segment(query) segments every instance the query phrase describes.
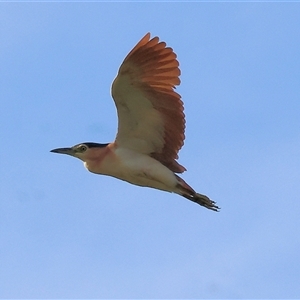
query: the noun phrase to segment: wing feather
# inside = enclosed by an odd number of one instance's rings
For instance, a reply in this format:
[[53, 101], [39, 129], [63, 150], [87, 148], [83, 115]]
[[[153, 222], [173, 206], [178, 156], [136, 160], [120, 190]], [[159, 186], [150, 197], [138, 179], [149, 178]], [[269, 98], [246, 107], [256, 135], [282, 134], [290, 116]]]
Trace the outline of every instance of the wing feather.
[[184, 143], [185, 117], [183, 111], [183, 103], [179, 94], [174, 91], [176, 85], [180, 84], [179, 74], [180, 76], [179, 64], [176, 58], [176, 55], [170, 47], [166, 47], [166, 42], [160, 42], [158, 37], [151, 38], [148, 32], [129, 53], [124, 60], [120, 68], [117, 76], [112, 85], [112, 94], [117, 108], [118, 118], [118, 131], [115, 144], [143, 153], [150, 155], [175, 172], [181, 173], [186, 169], [175, 160], [178, 158], [178, 152]]

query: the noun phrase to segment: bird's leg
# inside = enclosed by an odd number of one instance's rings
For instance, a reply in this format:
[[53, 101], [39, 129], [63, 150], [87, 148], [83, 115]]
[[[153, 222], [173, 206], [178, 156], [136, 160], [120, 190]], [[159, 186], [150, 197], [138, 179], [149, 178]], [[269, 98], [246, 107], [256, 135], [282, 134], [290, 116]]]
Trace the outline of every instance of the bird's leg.
[[210, 199], [206, 196], [195, 192], [183, 179], [176, 175], [175, 175], [178, 181], [177, 188], [179, 191], [178, 193], [182, 196], [198, 204], [207, 208], [215, 211], [219, 211], [220, 208], [217, 206], [215, 202]]
[[213, 201], [206, 196], [202, 194], [196, 193], [195, 193], [191, 195], [189, 194], [182, 194], [182, 196], [198, 204], [207, 208], [215, 211], [219, 211], [220, 208], [216, 205], [215, 201]]

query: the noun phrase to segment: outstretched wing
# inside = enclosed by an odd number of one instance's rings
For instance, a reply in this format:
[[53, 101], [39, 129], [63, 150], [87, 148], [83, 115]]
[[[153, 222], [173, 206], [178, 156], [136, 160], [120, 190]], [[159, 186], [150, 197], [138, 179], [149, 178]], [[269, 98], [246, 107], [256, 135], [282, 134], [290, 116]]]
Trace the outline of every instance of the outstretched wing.
[[118, 115], [118, 133], [115, 141], [118, 146], [128, 148], [138, 152], [150, 155], [175, 172], [181, 173], [186, 169], [177, 163], [178, 153], [184, 142], [184, 137], [185, 122], [183, 110], [183, 103], [179, 94], [174, 91], [175, 86], [180, 84], [179, 74], [180, 76], [179, 64], [176, 59], [176, 55], [170, 47], [166, 47], [166, 43], [160, 42], [158, 37], [155, 37], [150, 40], [150, 33], [147, 33], [125, 58], [113, 83], [112, 88], [112, 95], [114, 99]]

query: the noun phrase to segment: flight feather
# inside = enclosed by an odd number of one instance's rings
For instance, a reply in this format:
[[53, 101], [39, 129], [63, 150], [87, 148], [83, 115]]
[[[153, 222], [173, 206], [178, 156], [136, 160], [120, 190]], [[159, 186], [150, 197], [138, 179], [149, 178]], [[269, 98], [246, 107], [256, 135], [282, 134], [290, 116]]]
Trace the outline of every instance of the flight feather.
[[124, 60], [120, 68], [117, 76], [112, 85], [112, 93], [117, 109], [119, 122], [116, 140], [117, 145], [125, 147], [141, 153], [147, 154], [156, 159], [166, 166], [174, 172], [181, 173], [186, 169], [175, 160], [178, 158], [178, 153], [184, 142], [185, 118], [183, 110], [183, 103], [179, 94], [174, 91], [176, 85], [180, 84], [179, 74], [180, 76], [179, 64], [176, 58], [176, 55], [170, 47], [166, 47], [166, 43], [159, 41], [158, 37], [151, 38], [148, 32], [129, 53]]

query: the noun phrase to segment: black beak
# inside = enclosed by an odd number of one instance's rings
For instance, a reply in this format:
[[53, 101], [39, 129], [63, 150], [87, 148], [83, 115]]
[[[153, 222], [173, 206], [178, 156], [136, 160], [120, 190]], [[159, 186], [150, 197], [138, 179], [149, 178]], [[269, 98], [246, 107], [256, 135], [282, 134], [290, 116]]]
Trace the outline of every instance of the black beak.
[[72, 148], [56, 148], [58, 149], [54, 149], [50, 151], [50, 152], [62, 154], [65, 154], [73, 156], [74, 154], [74, 152]]

